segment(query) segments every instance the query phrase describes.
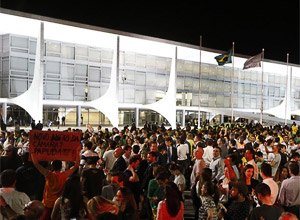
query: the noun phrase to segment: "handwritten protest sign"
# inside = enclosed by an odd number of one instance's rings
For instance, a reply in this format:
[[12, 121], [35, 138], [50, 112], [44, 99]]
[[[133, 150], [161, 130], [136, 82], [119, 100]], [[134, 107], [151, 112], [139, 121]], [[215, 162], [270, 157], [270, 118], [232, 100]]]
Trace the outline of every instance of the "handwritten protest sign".
[[51, 131], [47, 131], [31, 130], [29, 133], [29, 149], [30, 153], [34, 155], [37, 160], [45, 160], [50, 161], [54, 160], [73, 161], [76, 159], [76, 156], [81, 148], [80, 140], [81, 138], [81, 132], [69, 132]]

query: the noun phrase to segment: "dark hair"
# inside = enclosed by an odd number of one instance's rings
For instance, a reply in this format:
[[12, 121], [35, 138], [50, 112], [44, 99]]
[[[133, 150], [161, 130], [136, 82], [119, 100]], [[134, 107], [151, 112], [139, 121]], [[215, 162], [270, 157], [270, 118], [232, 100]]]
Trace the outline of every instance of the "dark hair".
[[133, 153], [138, 154], [140, 150], [140, 146], [136, 144], [132, 146], [132, 149]]
[[208, 146], [212, 146], [214, 142], [213, 141], [212, 139], [207, 139], [206, 144]]
[[270, 164], [265, 162], [261, 164], [261, 171], [264, 175], [268, 177], [272, 177], [272, 168]]
[[157, 158], [158, 156], [156, 152], [150, 151], [152, 152], [147, 153], [153, 157]]
[[13, 186], [14, 182], [15, 184], [16, 178], [16, 174], [15, 170], [11, 169], [8, 169], [4, 170], [1, 174], [1, 180], [0, 185], [2, 185], [2, 187], [9, 187]]
[[269, 196], [271, 195], [271, 191], [269, 186], [267, 184], [263, 183], [260, 183], [256, 185], [255, 190], [256, 194], [261, 194], [264, 198], [265, 196]]
[[52, 169], [55, 171], [60, 171], [62, 168], [62, 161], [58, 160], [54, 160], [53, 162], [52, 160], [51, 166], [52, 164]]
[[215, 146], [212, 148], [217, 149], [218, 149], [220, 153], [222, 152], [221, 148], [219, 146]]
[[218, 187], [214, 183], [210, 181], [205, 181], [207, 182], [204, 182], [202, 186], [205, 186], [207, 190], [207, 194], [213, 198], [215, 204], [217, 205], [219, 201], [219, 192]]
[[248, 192], [248, 188], [244, 182], [235, 182], [232, 184], [232, 188], [234, 188], [238, 189], [238, 192], [246, 198], [247, 198]]
[[246, 164], [243, 170], [243, 174], [246, 170], [250, 169], [253, 169], [254, 171], [254, 168], [252, 164]]
[[258, 151], [254, 154], [257, 155], [259, 157], [263, 157], [263, 153], [260, 151]]
[[299, 173], [299, 167], [298, 163], [291, 161], [293, 162], [290, 162], [288, 166], [291, 173], [291, 174], [296, 175], [300, 174]]
[[267, 146], [271, 145], [273, 141], [272, 139], [268, 139], [267, 142]]
[[300, 154], [298, 152], [294, 152], [293, 154], [292, 152], [291, 158], [293, 159], [297, 157], [300, 157]]
[[182, 171], [181, 170], [180, 165], [173, 163], [171, 165], [170, 163], [169, 170], [173, 171], [178, 170]]
[[27, 137], [29, 137], [28, 133], [24, 131], [23, 131], [21, 135]]
[[156, 180], [164, 180], [169, 179], [170, 176], [168, 172], [162, 171], [160, 171], [156, 176]]
[[246, 170], [251, 169], [253, 169], [253, 176], [254, 174], [254, 169], [253, 165], [250, 164], [246, 164], [244, 168], [243, 169], [242, 173], [241, 174], [241, 178], [240, 179], [244, 181], [246, 181], [246, 177], [245, 174]]
[[205, 167], [202, 172], [201, 175], [202, 181], [204, 182], [211, 181], [212, 177], [212, 170], [209, 168]]
[[231, 139], [230, 142], [232, 146], [236, 146], [236, 140], [235, 139]]
[[71, 175], [66, 181], [63, 188], [61, 202], [63, 205], [65, 201], [64, 199], [66, 198], [70, 201], [71, 207], [69, 218], [74, 218], [78, 217], [79, 213], [79, 211], [83, 206], [83, 199], [81, 185], [80, 179], [79, 175]]
[[129, 145], [125, 145], [123, 148], [124, 152], [125, 151], [133, 148]]
[[129, 164], [135, 163], [136, 161], [140, 160], [140, 156], [138, 155], [134, 155], [132, 156], [131, 156], [129, 160]]
[[173, 143], [173, 141], [172, 137], [168, 137], [170, 136], [166, 137], [165, 141], [168, 141]]
[[[250, 150], [252, 154], [254, 155], [254, 151], [251, 143], [249, 142], [245, 144], [244, 149], [246, 150]], [[252, 150], [253, 151], [251, 151], [251, 150]]]
[[93, 145], [94, 144], [90, 141], [87, 141], [84, 143], [84, 147], [87, 147], [90, 151], [92, 149]]
[[118, 178], [118, 182], [120, 182], [124, 181], [123, 177], [123, 173], [120, 171], [110, 171], [110, 175], [113, 176], [117, 176]]
[[165, 197], [166, 199], [166, 204], [167, 210], [171, 217], [175, 217], [178, 213], [180, 209], [181, 203], [180, 194], [181, 194], [176, 184], [173, 183], [175, 182], [171, 182], [167, 184], [165, 189], [166, 191]]
[[114, 150], [116, 148], [117, 144], [117, 142], [113, 140], [108, 139], [110, 140], [109, 141], [110, 149]]

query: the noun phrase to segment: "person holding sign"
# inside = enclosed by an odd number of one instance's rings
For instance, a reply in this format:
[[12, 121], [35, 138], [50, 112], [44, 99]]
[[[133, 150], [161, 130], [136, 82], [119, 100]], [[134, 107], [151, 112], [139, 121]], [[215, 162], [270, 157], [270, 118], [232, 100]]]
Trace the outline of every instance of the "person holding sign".
[[53, 171], [51, 171], [47, 169], [40, 165], [38, 159], [37, 159], [35, 154], [31, 154], [31, 158], [33, 163], [38, 170], [45, 178], [45, 186], [43, 198], [43, 201], [42, 201], [45, 206], [44, 212], [42, 218], [42, 219], [46, 220], [50, 220], [51, 218], [51, 213], [55, 203], [56, 199], [60, 196], [63, 189], [64, 184], [69, 176], [73, 174], [78, 168], [80, 163], [80, 159], [79, 150], [77, 153], [76, 160], [74, 166], [70, 168], [71, 169], [65, 171], [61, 171], [62, 167], [62, 161], [56, 160], [52, 161], [51, 163]]

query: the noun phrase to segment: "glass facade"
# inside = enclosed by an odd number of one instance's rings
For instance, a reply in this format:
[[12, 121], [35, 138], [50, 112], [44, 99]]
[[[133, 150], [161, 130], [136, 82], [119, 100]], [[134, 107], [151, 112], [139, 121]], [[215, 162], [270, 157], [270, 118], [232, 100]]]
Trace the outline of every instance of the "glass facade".
[[[197, 107], [218, 108], [261, 109], [261, 94], [263, 86], [263, 109], [269, 109], [277, 106], [284, 101], [287, 87], [287, 72], [280, 73], [264, 71], [262, 84], [262, 71], [255, 69], [244, 70], [230, 65], [220, 67], [215, 64], [204, 62], [196, 61], [178, 58], [176, 68], [176, 89], [177, 123], [183, 124], [183, 120], [196, 124], [198, 119]], [[44, 88], [43, 100], [77, 101], [92, 101], [104, 95], [108, 88], [111, 78], [113, 49], [86, 45], [49, 39], [45, 39], [43, 84]], [[139, 126], [149, 120], [168, 124], [165, 118], [153, 111], [132, 107], [132, 104], [144, 105], [154, 103], [163, 98], [168, 90], [172, 58], [163, 56], [158, 56], [147, 52], [141, 53], [125, 50], [119, 50], [118, 86], [118, 101], [123, 107], [119, 109], [119, 121], [121, 125], [134, 123], [137, 115]], [[0, 98], [11, 98], [16, 97], [28, 90], [33, 80], [37, 38], [7, 33], [0, 36], [1, 47], [0, 54]], [[43, 112], [44, 124], [49, 120], [55, 121], [58, 115], [66, 115], [66, 123], [71, 125], [76, 124], [76, 108], [72, 107], [50, 106], [44, 106]], [[84, 124], [109, 124], [109, 120], [100, 112], [92, 108], [82, 107], [81, 112]], [[291, 110], [300, 109], [300, 75], [293, 74], [292, 67], [290, 73], [292, 77], [291, 84]], [[205, 120], [210, 118], [211, 114], [202, 112], [201, 119]], [[11, 105], [13, 110], [19, 106]]]

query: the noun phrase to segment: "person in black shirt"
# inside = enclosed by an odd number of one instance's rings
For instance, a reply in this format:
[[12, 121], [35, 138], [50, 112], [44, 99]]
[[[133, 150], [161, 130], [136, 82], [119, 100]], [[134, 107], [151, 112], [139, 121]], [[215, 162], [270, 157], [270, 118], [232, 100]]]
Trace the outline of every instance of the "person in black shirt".
[[141, 186], [140, 182], [139, 177], [136, 172], [137, 166], [138, 168], [140, 161], [140, 157], [137, 155], [133, 155], [129, 160], [129, 164], [126, 170], [124, 171], [123, 176], [124, 182], [124, 186], [131, 190], [132, 194], [133, 193], [137, 206], [139, 207], [140, 197], [141, 190]]
[[113, 172], [117, 172], [117, 171], [121, 172], [125, 171], [125, 170], [127, 167], [125, 159], [122, 156], [123, 152], [122, 148], [119, 147], [115, 149], [113, 154], [116, 159], [116, 161], [115, 161], [113, 166], [111, 170]]
[[25, 152], [21, 157], [23, 161], [23, 165], [19, 167], [16, 171], [16, 188], [18, 191], [26, 193], [31, 200], [40, 200], [40, 202], [43, 198], [43, 195], [45, 180], [44, 176], [38, 171], [31, 161], [28, 161], [29, 153]]
[[96, 164], [97, 162], [92, 158], [88, 158], [87, 161], [87, 165], [86, 163], [87, 168], [84, 169], [81, 175], [81, 180], [83, 188], [83, 192], [84, 196], [90, 199], [95, 196], [100, 195], [101, 195], [101, 191], [104, 183], [105, 177], [103, 170], [96, 168]]
[[247, 218], [249, 214], [250, 210], [250, 202], [247, 197], [248, 193], [248, 189], [246, 185], [244, 183], [240, 182], [235, 182], [237, 183], [234, 183], [230, 191], [230, 198], [228, 204], [226, 205], [227, 209], [221, 209], [223, 213], [224, 219], [229, 220], [237, 220], [235, 219], [243, 220]]
[[270, 188], [267, 184], [263, 183], [259, 183], [255, 188], [255, 192], [257, 196], [260, 206], [253, 209], [250, 214], [248, 219], [251, 220], [258, 220], [263, 219], [272, 220], [278, 220], [282, 212], [282, 210], [272, 204], [271, 192]]

